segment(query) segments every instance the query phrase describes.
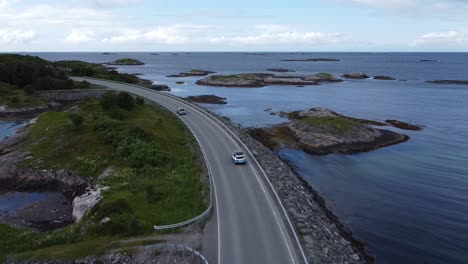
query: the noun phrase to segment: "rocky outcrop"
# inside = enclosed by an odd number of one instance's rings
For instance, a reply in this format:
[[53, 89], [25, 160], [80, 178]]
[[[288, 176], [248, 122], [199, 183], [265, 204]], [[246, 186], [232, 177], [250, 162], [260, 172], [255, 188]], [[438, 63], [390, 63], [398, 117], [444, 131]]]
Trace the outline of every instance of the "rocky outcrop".
[[346, 73], [348, 74], [343, 74], [342, 76], [343, 78], [352, 79], [367, 79], [371, 77], [364, 73]]
[[92, 189], [87, 189], [85, 193], [81, 195], [74, 198], [72, 203], [73, 207], [72, 215], [75, 222], [75, 223], [79, 223], [81, 220], [102, 198], [101, 192], [109, 190], [109, 187], [98, 187], [100, 188]]
[[131, 66], [144, 65], [144, 63], [138, 60], [129, 58], [121, 58], [123, 59], [118, 59], [114, 61], [106, 63], [104, 64], [108, 65], [127, 66]]
[[162, 84], [153, 84], [148, 88], [158, 91], [171, 91], [170, 87], [168, 85]]
[[322, 73], [312, 75], [302, 76], [298, 75], [278, 74], [254, 73], [248, 74], [226, 75], [212, 75], [195, 82], [199, 85], [223, 87], [263, 87], [269, 85], [293, 85], [297, 86], [316, 85], [326, 82], [340, 82], [341, 80], [330, 74]]
[[267, 69], [267, 71], [276, 72], [284, 72], [282, 73], [287, 72], [294, 72], [296, 71], [282, 68], [269, 68], [271, 69]]
[[308, 75], [303, 77], [302, 79], [306, 81], [314, 81], [319, 83], [338, 82], [342, 82], [342, 80], [336, 77], [331, 74], [325, 73], [317, 73], [319, 74]]
[[202, 76], [207, 76], [207, 75], [215, 73], [216, 72], [211, 71], [201, 70], [189, 70], [191, 71], [183, 72], [182, 72], [178, 74], [171, 75], [165, 76], [168, 77], [185, 77]]
[[379, 76], [374, 76], [373, 79], [378, 80], [396, 80], [396, 78], [388, 76], [382, 75], [377, 75]]
[[[16, 227], [27, 227], [42, 231], [46, 231], [53, 230], [64, 227], [73, 222], [70, 200], [61, 193], [51, 193], [39, 200], [34, 201], [25, 206], [9, 212], [0, 212], [0, 223]], [[21, 195], [29, 195], [24, 193]], [[6, 196], [9, 196], [7, 192]]]
[[468, 85], [468, 80], [430, 80], [432, 81], [427, 81], [427, 83], [440, 84], [445, 84], [462, 85]]
[[352, 153], [370, 150], [407, 141], [409, 137], [392, 131], [374, 128], [366, 124], [367, 120], [363, 120], [350, 118], [340, 115], [328, 109], [322, 108], [313, 108], [313, 109], [295, 112], [289, 115], [291, 122], [267, 128], [263, 132], [255, 131], [256, 138], [271, 147], [281, 147], [286, 146], [292, 148], [298, 148], [310, 153], [322, 155], [333, 153]]
[[88, 185], [88, 182], [81, 177], [65, 169], [36, 169], [20, 163], [23, 161], [31, 158], [28, 153], [20, 149], [19, 145], [23, 138], [23, 134], [19, 133], [7, 138], [0, 143], [0, 185], [2, 189], [9, 190], [21, 190], [19, 191], [36, 190], [61, 191], [69, 197], [73, 197], [82, 193]]
[[[24, 138], [25, 129], [20, 129], [17, 133], [3, 140], [0, 144], [0, 191], [44, 191], [61, 192], [66, 199], [66, 203], [55, 204], [56, 200], [44, 201], [33, 206], [27, 207], [16, 213], [14, 217], [4, 216], [5, 223], [16, 225], [32, 227], [42, 230], [48, 230], [62, 227], [72, 222], [71, 213], [71, 199], [84, 193], [89, 184], [86, 180], [70, 171], [63, 169], [41, 169], [30, 166], [24, 162], [31, 158], [28, 153], [23, 150], [19, 147]], [[50, 211], [38, 211], [53, 206], [54, 210]], [[40, 213], [42, 217], [34, 217]], [[56, 211], [58, 207], [59, 211]]]
[[226, 87], [263, 87], [267, 85], [262, 80], [273, 75], [270, 74], [238, 74], [236, 75], [212, 75], [197, 81], [196, 84], [205, 86]]
[[301, 86], [308, 85], [319, 85], [319, 82], [318, 82], [314, 80], [309, 81], [304, 79], [300, 77], [296, 78], [297, 77], [285, 77], [271, 76], [264, 79], [263, 80], [264, 84], [269, 85], [297, 85]]
[[61, 108], [63, 106], [59, 103], [55, 102], [51, 102], [51, 103], [45, 105], [41, 105], [30, 107], [16, 108], [12, 108], [5, 105], [0, 105], [0, 118], [29, 118], [41, 113], [44, 112], [52, 110], [57, 110]]
[[417, 131], [422, 130], [422, 127], [415, 125], [400, 121], [396, 120], [385, 120], [385, 122], [397, 128], [403, 129], [406, 130], [412, 130]]
[[197, 96], [189, 96], [185, 98], [187, 100], [192, 102], [208, 104], [227, 104], [227, 103], [225, 100], [227, 99], [223, 97], [219, 97], [215, 95], [201, 95]]
[[291, 62], [335, 62], [340, 61], [339, 59], [327, 58], [310, 58], [308, 59], [288, 59], [282, 60], [280, 61]]

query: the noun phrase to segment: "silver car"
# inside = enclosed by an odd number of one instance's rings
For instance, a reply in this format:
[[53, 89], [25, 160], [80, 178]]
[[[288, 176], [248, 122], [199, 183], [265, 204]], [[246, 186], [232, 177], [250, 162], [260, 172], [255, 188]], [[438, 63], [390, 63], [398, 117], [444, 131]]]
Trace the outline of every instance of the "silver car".
[[184, 108], [177, 108], [177, 111], [176, 111], [178, 115], [186, 115], [187, 113]]
[[235, 165], [236, 164], [244, 164], [246, 163], [246, 159], [245, 155], [242, 151], [238, 150], [237, 150], [232, 153], [232, 159]]

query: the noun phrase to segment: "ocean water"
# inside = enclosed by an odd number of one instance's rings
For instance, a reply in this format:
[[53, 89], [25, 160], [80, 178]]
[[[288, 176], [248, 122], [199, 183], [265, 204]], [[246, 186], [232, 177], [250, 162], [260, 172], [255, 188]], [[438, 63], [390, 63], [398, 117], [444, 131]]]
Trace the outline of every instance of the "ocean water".
[[[266, 53], [259, 55], [248, 53], [174, 53], [161, 53], [155, 57], [147, 53], [125, 53], [106, 55], [99, 53], [40, 53], [34, 54], [49, 60], [76, 59], [92, 62], [105, 62], [124, 57], [130, 57], [146, 62], [145, 66], [128, 66], [118, 68], [123, 72], [144, 74], [144, 78], [170, 85], [173, 93], [180, 96], [213, 94], [227, 98], [228, 105], [205, 105], [211, 109], [245, 126], [261, 126], [286, 121], [265, 111], [270, 107], [275, 111], [288, 111], [316, 107], [327, 107], [345, 115], [375, 120], [396, 119], [424, 126], [423, 131], [405, 131], [394, 129], [412, 137], [408, 142], [361, 154], [316, 156], [295, 150], [283, 150], [280, 154], [291, 162], [302, 177], [327, 200], [328, 205], [355, 236], [365, 242], [378, 263], [400, 263], [405, 264], [434, 263], [468, 263], [468, 86], [428, 84], [424, 81], [436, 79], [468, 79], [468, 53]], [[194, 84], [198, 78], [169, 78], [164, 76], [192, 69], [212, 70], [222, 74], [249, 72], [263, 72], [267, 69], [280, 67], [296, 70], [298, 74], [326, 72], [338, 75], [350, 72], [364, 72], [371, 75], [391, 75], [399, 81], [350, 80], [340, 83], [309, 87], [275, 86], [260, 88], [222, 88], [198, 86]], [[281, 62], [282, 59], [319, 58], [339, 58], [340, 62]], [[185, 85], [176, 85], [175, 81], [186, 81]], [[421, 59], [437, 60], [435, 62], [420, 62]]]
[[0, 121], [0, 141], [4, 139], [5, 137], [9, 136], [14, 133], [17, 129], [24, 125], [26, 123], [22, 120], [18, 120], [20, 121]]

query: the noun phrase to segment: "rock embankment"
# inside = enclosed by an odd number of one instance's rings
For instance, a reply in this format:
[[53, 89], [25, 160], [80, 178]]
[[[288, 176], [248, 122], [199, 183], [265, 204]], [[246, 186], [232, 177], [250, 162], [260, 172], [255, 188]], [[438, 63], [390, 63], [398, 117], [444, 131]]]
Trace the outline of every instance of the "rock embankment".
[[317, 154], [321, 155], [335, 153], [344, 153], [346, 154], [370, 150], [403, 142], [409, 140], [408, 136], [391, 131], [382, 129], [378, 129], [368, 125], [369, 121], [345, 117], [325, 108], [314, 108], [312, 109], [290, 113], [289, 117], [291, 122], [285, 123], [267, 128], [253, 131], [253, 135], [267, 145], [271, 147], [280, 148], [286, 146], [292, 148], [300, 149], [313, 154]]
[[304, 76], [296, 75], [288, 75], [284, 74], [280, 75], [276, 74], [258, 73], [249, 73], [247, 74], [225, 75], [212, 75], [197, 81], [196, 84], [205, 86], [226, 87], [263, 87], [269, 85], [298, 85], [302, 86], [309, 85], [318, 85], [327, 82], [340, 82], [341, 80], [330, 74], [322, 73]]
[[189, 96], [185, 98], [186, 100], [197, 103], [212, 104], [227, 104], [227, 103], [225, 100], [227, 99], [223, 97], [219, 97], [215, 95], [201, 95], [197, 96]]
[[309, 263], [325, 264], [332, 263], [341, 263], [356, 264], [373, 263], [373, 258], [366, 253], [363, 244], [354, 238], [350, 232], [346, 230], [339, 220], [331, 211], [327, 209], [325, 202], [321, 196], [315, 191], [298, 175], [293, 170], [289, 165], [279, 158], [276, 154], [256, 140], [251, 137], [245, 130], [226, 119], [219, 117], [217, 118], [231, 129], [247, 146], [253, 153], [257, 160], [265, 171], [269, 179], [273, 185], [298, 232]]

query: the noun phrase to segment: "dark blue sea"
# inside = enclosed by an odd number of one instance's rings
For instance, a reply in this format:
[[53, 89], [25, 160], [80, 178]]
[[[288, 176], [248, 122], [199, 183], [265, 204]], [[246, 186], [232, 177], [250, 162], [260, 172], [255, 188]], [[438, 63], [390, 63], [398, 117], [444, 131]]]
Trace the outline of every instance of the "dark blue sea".
[[[205, 105], [209, 108], [245, 126], [262, 126], [285, 121], [277, 116], [273, 116], [264, 110], [271, 107], [275, 111], [288, 111], [316, 107], [328, 107], [344, 115], [381, 121], [388, 119], [395, 119], [423, 126], [423, 131], [396, 131], [404, 133], [412, 137], [408, 142], [361, 154], [317, 156], [294, 150], [284, 150], [280, 154], [294, 165], [298, 173], [325, 198], [329, 207], [358, 238], [366, 243], [370, 252], [376, 256], [377, 263], [426, 264], [468, 264], [468, 86], [428, 84], [424, 81], [436, 79], [468, 79], [468, 53], [215, 53], [161, 53], [157, 56], [146, 53], [120, 53], [109, 55], [98, 53], [36, 53], [41, 57], [51, 60], [73, 59], [94, 62], [105, 62], [124, 57], [130, 57], [143, 61], [147, 65], [120, 67], [120, 71], [130, 73], [142, 73], [143, 77], [171, 87], [173, 93], [180, 96], [213, 94], [227, 98], [228, 105]], [[298, 74], [326, 72], [338, 75], [350, 72], [364, 72], [370, 75], [387, 75], [395, 77], [398, 81], [357, 80], [311, 87], [275, 86], [260, 88], [222, 88], [198, 86], [193, 83], [199, 78], [168, 78], [164, 76], [192, 69], [212, 70], [222, 74], [256, 72], [264, 72], [269, 68], [284, 68], [296, 70]], [[281, 59], [303, 59], [307, 58], [337, 58], [340, 62], [282, 62]], [[176, 85], [175, 81], [186, 81], [185, 85]], [[432, 62], [420, 62], [420, 60], [436, 60]]]

